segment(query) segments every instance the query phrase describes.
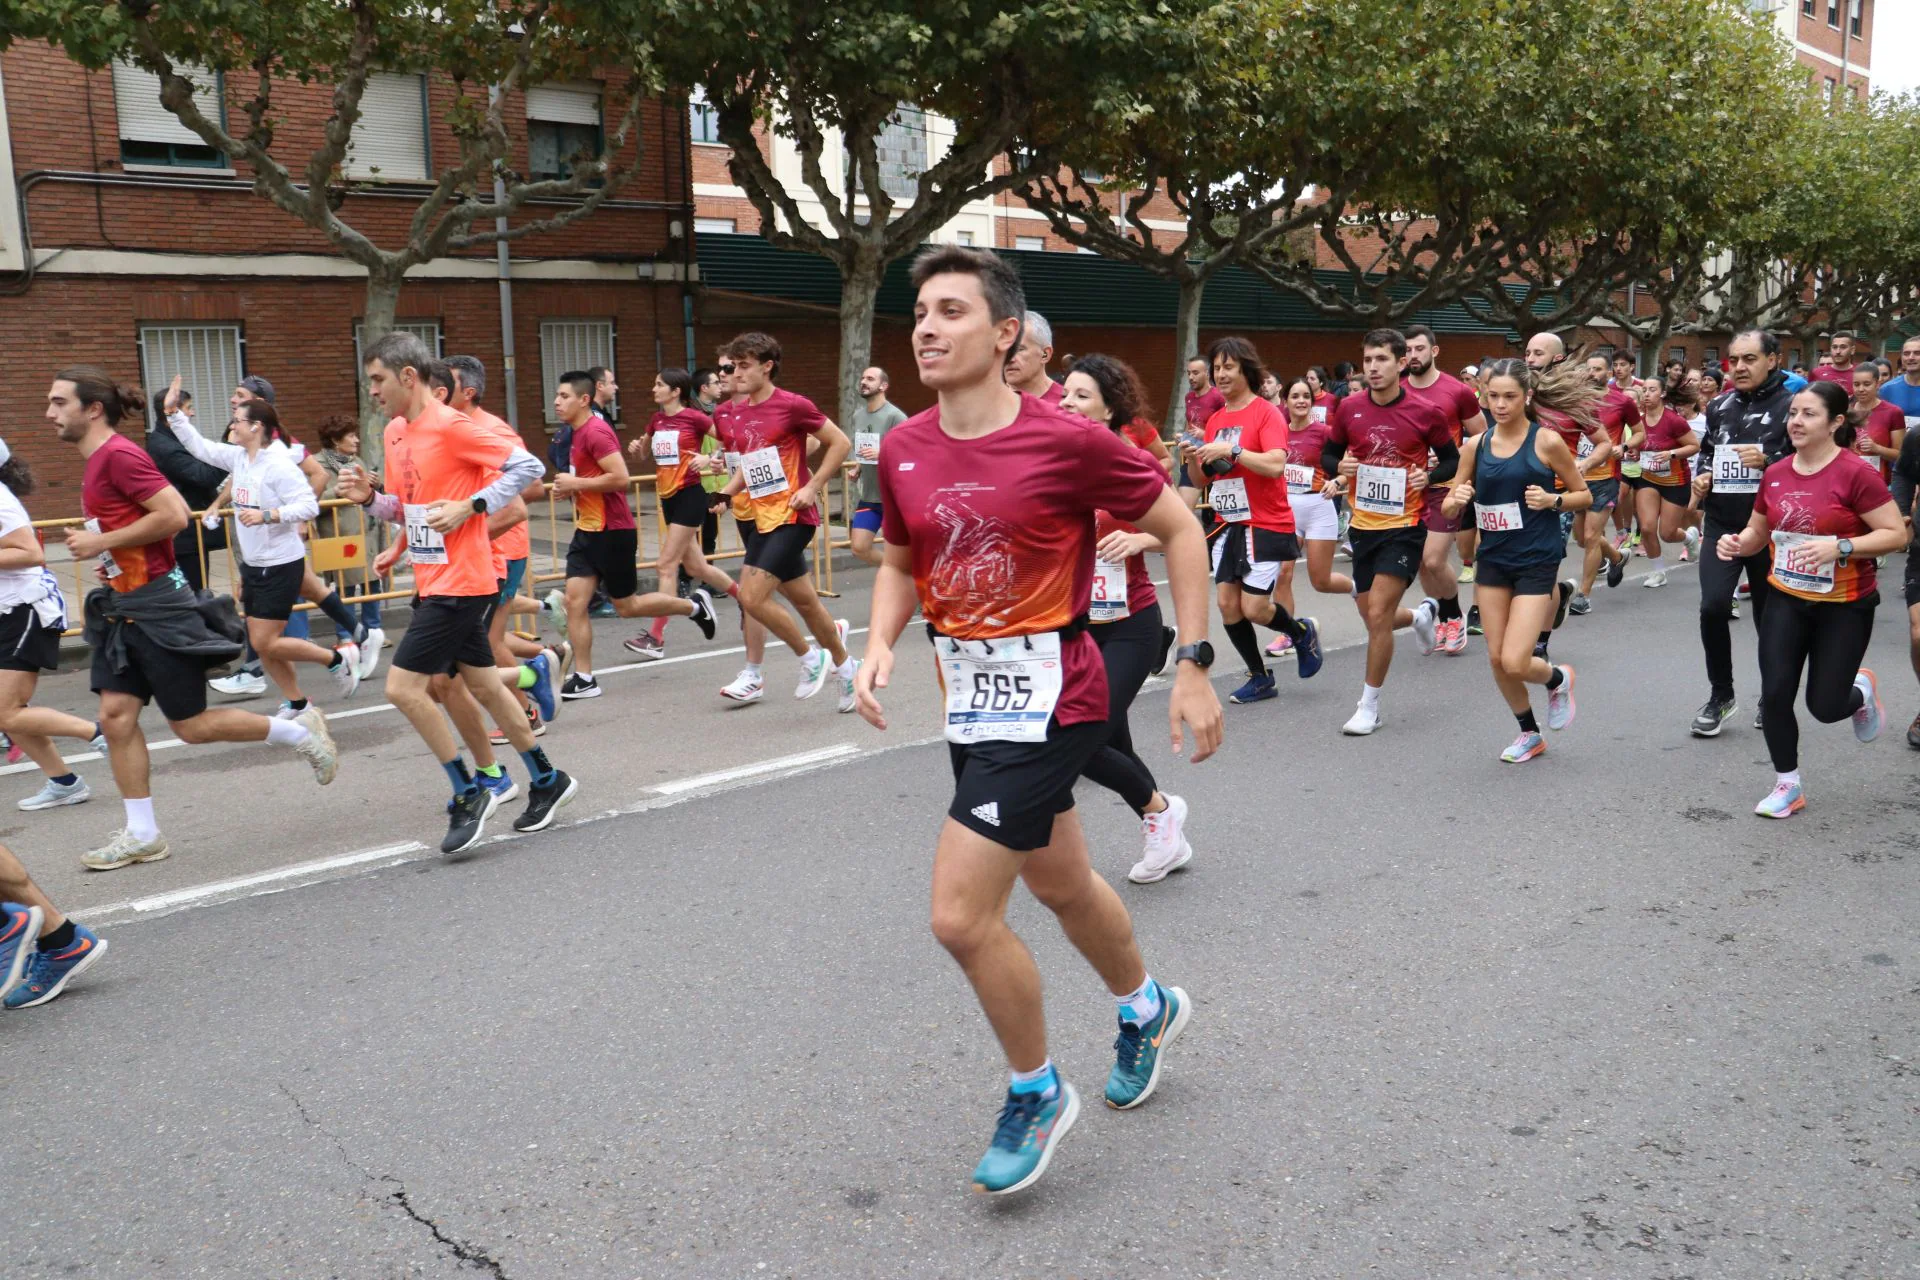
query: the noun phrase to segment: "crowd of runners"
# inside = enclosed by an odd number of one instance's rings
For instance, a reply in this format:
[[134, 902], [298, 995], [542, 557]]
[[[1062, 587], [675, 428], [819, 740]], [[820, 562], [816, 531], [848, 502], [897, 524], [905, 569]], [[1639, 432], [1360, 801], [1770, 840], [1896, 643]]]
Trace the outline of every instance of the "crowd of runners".
[[[1725, 372], [1674, 365], [1642, 380], [1630, 355], [1578, 359], [1550, 332], [1449, 375], [1425, 326], [1365, 334], [1357, 371], [1273, 373], [1248, 339], [1223, 337], [1187, 366], [1186, 426], [1169, 442], [1149, 423], [1139, 376], [1110, 355], [1079, 356], [1055, 382], [1051, 331], [1000, 257], [954, 246], [927, 250], [914, 266], [913, 361], [936, 406], [910, 418], [890, 403], [885, 369], [864, 371], [861, 405], [845, 428], [778, 382], [781, 344], [762, 332], [735, 337], [710, 370], [661, 369], [650, 388], [657, 412], [624, 451], [609, 417], [609, 371], [566, 372], [553, 388], [554, 474], [486, 407], [486, 367], [470, 355], [440, 360], [408, 333], [388, 333], [364, 351], [366, 390], [388, 418], [378, 474], [360, 463], [350, 423], [312, 458], [278, 420], [271, 384], [252, 376], [234, 392], [224, 441], [203, 434], [177, 381], [158, 395], [146, 449], [122, 432], [149, 408], [142, 394], [85, 365], [53, 375], [46, 417], [84, 459], [84, 525], [64, 535], [71, 556], [98, 566], [81, 611], [99, 713], [93, 721], [30, 705], [39, 673], [55, 669], [70, 609], [22, 504], [33, 477], [0, 443], [0, 729], [46, 776], [22, 810], [80, 804], [92, 794], [52, 741], [77, 738], [106, 756], [125, 811], [124, 827], [80, 860], [101, 872], [167, 857], [139, 715], [152, 702], [181, 742], [258, 742], [296, 754], [323, 787], [335, 781], [341, 755], [299, 672], [317, 666], [343, 697], [375, 675], [387, 640], [377, 608], [355, 607], [309, 568], [303, 531], [325, 495], [356, 503], [393, 536], [372, 565], [382, 578], [411, 563], [412, 613], [389, 661], [384, 688], [445, 774], [448, 854], [473, 847], [500, 805], [526, 797], [514, 830], [544, 830], [581, 787], [540, 745], [564, 702], [596, 698], [594, 615], [649, 620], [624, 647], [657, 660], [676, 616], [713, 638], [723, 613], [737, 613], [747, 660], [720, 698], [762, 700], [769, 638], [793, 654], [798, 699], [832, 686], [836, 708], [885, 729], [900, 638], [922, 627], [936, 657], [955, 790], [933, 853], [932, 931], [966, 974], [1009, 1062], [1010, 1088], [974, 1185], [1007, 1193], [1039, 1179], [1081, 1103], [1049, 1058], [1038, 969], [1004, 915], [1016, 879], [1049, 909], [1116, 998], [1119, 1031], [1105, 1101], [1123, 1111], [1147, 1101], [1193, 1009], [1186, 992], [1151, 976], [1122, 899], [1093, 868], [1072, 795], [1083, 776], [1113, 791], [1141, 818], [1142, 846], [1128, 879], [1154, 884], [1192, 859], [1187, 801], [1162, 789], [1130, 733], [1130, 705], [1152, 675], [1169, 675], [1171, 739], [1199, 762], [1220, 747], [1224, 715], [1211, 683], [1210, 602], [1246, 675], [1229, 699], [1244, 706], [1280, 697], [1272, 660], [1290, 660], [1303, 680], [1324, 670], [1320, 622], [1296, 611], [1296, 565], [1319, 593], [1349, 596], [1367, 635], [1349, 736], [1379, 733], [1397, 631], [1410, 627], [1422, 655], [1458, 656], [1483, 634], [1494, 685], [1518, 725], [1501, 761], [1533, 761], [1576, 717], [1574, 664], [1549, 656], [1555, 633], [1645, 556], [1645, 588], [1666, 587], [1668, 559], [1698, 561], [1706, 701], [1688, 728], [1712, 738], [1738, 710], [1730, 625], [1744, 603], [1759, 630], [1759, 716], [1776, 778], [1755, 812], [1784, 818], [1804, 808], [1795, 704], [1872, 742], [1883, 722], [1877, 678], [1865, 666], [1881, 558], [1907, 547], [1920, 450], [1920, 338], [1905, 344], [1897, 371], [1857, 362], [1844, 335], [1807, 379], [1781, 368], [1777, 340], [1757, 330], [1733, 338]], [[104, 953], [108, 942], [59, 910], [0, 845], [0, 992], [8, 1009], [45, 1004]], [[876, 568], [867, 649], [857, 659], [810, 576], [828, 480], [845, 471], [855, 482], [850, 551]], [[574, 516], [562, 587], [536, 600], [528, 584], [528, 507], [551, 492]], [[210, 536], [231, 508], [241, 600], [204, 590], [187, 493], [208, 508]], [[661, 590], [642, 592], [628, 456], [650, 464], [665, 532], [654, 568]], [[708, 559], [729, 510], [746, 551], [737, 580]], [[273, 715], [210, 703], [209, 693], [265, 691], [282, 695]], [[1920, 579], [1909, 560], [1905, 588], [1915, 669], [1920, 672]], [[330, 648], [306, 633], [301, 598], [339, 629]], [[549, 621], [551, 639], [509, 629], [515, 615]], [[1147, 553], [1164, 557], [1164, 593], [1148, 573]]]

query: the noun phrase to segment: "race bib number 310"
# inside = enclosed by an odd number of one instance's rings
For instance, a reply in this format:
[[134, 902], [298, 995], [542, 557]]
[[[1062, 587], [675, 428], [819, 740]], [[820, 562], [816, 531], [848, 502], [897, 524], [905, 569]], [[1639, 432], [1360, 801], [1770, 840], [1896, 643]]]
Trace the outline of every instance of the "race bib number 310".
[[1353, 496], [1354, 505], [1357, 510], [1377, 515], [1399, 516], [1407, 513], [1407, 472], [1401, 468], [1361, 465], [1357, 471]]
[[1052, 632], [990, 641], [957, 641], [943, 637], [937, 639], [938, 654], [946, 689], [945, 738], [950, 742], [963, 745], [983, 741], [1041, 742], [1046, 740], [1047, 727], [1062, 692], [1061, 646], [1059, 633]]

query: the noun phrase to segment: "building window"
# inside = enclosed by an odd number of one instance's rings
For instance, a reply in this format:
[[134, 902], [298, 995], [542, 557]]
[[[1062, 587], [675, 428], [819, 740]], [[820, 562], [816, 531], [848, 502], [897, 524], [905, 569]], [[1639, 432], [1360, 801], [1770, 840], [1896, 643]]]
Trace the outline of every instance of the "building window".
[[598, 159], [605, 145], [600, 87], [593, 85], [568, 86], [555, 85], [531, 88], [526, 91], [529, 177], [538, 180], [570, 179], [572, 162], [577, 159]]
[[[111, 66], [122, 164], [227, 170], [231, 166], [218, 149], [208, 146], [160, 102], [160, 80], [157, 74], [120, 61]], [[182, 71], [195, 83], [194, 104], [204, 116], [225, 127], [222, 81], [218, 73], [183, 66]]]
[[1703, 350], [1703, 365], [1714, 365], [1718, 363], [1720, 356], [1720, 352], [1718, 346], [1705, 346]]
[[1668, 358], [1669, 363], [1676, 361], [1686, 362], [1686, 352], [1684, 348], [1679, 346], [1669, 347]]
[[1817, 0], [1802, 0], [1801, 10], [1804, 16], [1809, 17], [1816, 17]]
[[722, 145], [719, 134], [717, 112], [708, 100], [704, 87], [696, 86], [689, 96], [689, 122], [690, 138], [693, 143]]
[[1045, 242], [1044, 237], [1036, 236], [1015, 236], [1014, 247], [1018, 250], [1039, 252], [1045, 250]]
[[962, 246], [970, 247], [974, 246], [975, 242], [974, 232], [962, 230], [955, 233], [955, 243]]
[[1850, 36], [1857, 38], [1862, 37], [1863, 11], [1863, 0], [1850, 0], [1850, 15], [1848, 21], [1848, 28]]
[[925, 112], [903, 104], [886, 123], [877, 142], [881, 186], [888, 195], [896, 199], [912, 199], [917, 193], [918, 177], [928, 166], [928, 138]]
[[1831, 101], [1835, 99], [1837, 95], [1837, 83], [1834, 77], [1829, 76], [1824, 78], [1824, 94], [1827, 100]]
[[430, 157], [427, 129], [426, 88], [424, 76], [378, 73], [369, 75], [360, 105], [361, 115], [354, 127], [343, 163], [347, 178], [371, 181], [424, 181], [428, 176]]
[[712, 217], [695, 217], [695, 234], [733, 235], [737, 233], [736, 219]]
[[613, 320], [567, 320], [542, 320], [540, 327], [540, 339], [543, 381], [542, 398], [547, 401], [544, 420], [551, 425], [559, 420], [553, 417], [550, 394], [563, 374], [572, 371], [584, 371], [596, 367], [615, 368], [615, 329]]
[[[237, 324], [191, 325], [186, 326], [150, 324], [138, 327], [138, 340], [143, 386], [164, 390], [175, 376], [181, 376], [184, 390], [191, 393], [199, 429], [211, 439], [220, 440], [228, 419], [227, 400], [244, 374], [242, 329]], [[150, 431], [161, 424], [149, 420]]]
[[1835, 29], [1839, 28], [1839, 0], [1828, 0], [1827, 7], [1827, 24]]
[[1785, 369], [1792, 370], [1803, 363], [1801, 349], [1796, 347], [1786, 349], [1786, 358]]

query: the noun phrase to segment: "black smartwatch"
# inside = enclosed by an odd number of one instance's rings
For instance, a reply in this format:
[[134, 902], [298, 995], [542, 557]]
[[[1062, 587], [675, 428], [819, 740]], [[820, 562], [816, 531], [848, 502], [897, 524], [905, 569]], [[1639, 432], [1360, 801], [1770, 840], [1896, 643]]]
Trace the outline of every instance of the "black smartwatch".
[[1845, 566], [1853, 553], [1854, 547], [1852, 540], [1844, 537], [1837, 540], [1837, 549], [1839, 553], [1839, 563]]
[[1210, 643], [1204, 640], [1194, 644], [1182, 645], [1175, 653], [1175, 663], [1191, 661], [1202, 670], [1210, 669], [1214, 660], [1214, 651]]
[[487, 508], [485, 499], [481, 496], [474, 496], [471, 501], [471, 509], [476, 514], [487, 514]]

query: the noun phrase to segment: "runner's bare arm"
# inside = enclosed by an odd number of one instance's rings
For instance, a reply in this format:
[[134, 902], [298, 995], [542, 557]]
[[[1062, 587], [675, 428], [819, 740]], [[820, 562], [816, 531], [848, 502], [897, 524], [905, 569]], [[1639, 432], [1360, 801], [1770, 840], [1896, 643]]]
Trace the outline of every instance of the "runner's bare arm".
[[67, 530], [66, 539], [71, 554], [78, 558], [89, 558], [109, 549], [126, 546], [143, 546], [169, 539], [189, 524], [191, 517], [186, 502], [170, 484], [140, 502], [148, 513], [120, 529], [95, 534], [78, 527]]
[[828, 418], [813, 437], [824, 447], [812, 479], [789, 496], [789, 506], [796, 509], [813, 506], [817, 503], [821, 476], [829, 476], [838, 470], [851, 451], [851, 441], [833, 421]]
[[[1142, 532], [1159, 540], [1164, 550], [1176, 622], [1176, 644], [1183, 646], [1206, 640], [1210, 606], [1211, 576], [1205, 535], [1197, 520], [1172, 489], [1162, 489], [1151, 508], [1134, 522]], [[1192, 763], [1199, 763], [1213, 754], [1221, 743], [1222, 711], [1207, 672], [1191, 662], [1179, 662], [1169, 706], [1170, 739], [1176, 755], [1184, 749], [1182, 724], [1192, 736]]]
[[497, 538], [510, 529], [528, 520], [528, 510], [525, 501], [517, 496], [505, 506], [497, 510], [489, 512], [486, 527], [489, 540]]
[[0, 538], [0, 571], [32, 569], [45, 563], [44, 549], [31, 525], [24, 525]]

